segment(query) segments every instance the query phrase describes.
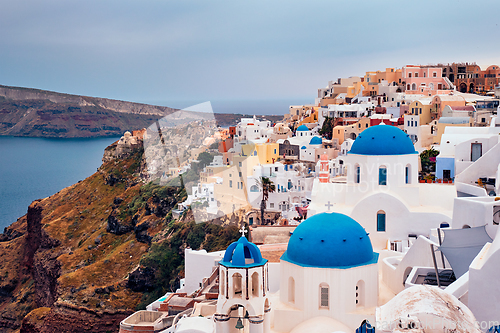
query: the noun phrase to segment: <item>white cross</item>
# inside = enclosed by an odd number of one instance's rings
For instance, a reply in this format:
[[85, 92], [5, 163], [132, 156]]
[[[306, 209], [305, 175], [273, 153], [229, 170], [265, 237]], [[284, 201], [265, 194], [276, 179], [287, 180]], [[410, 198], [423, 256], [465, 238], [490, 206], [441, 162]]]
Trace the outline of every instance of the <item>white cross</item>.
[[248, 231], [246, 230], [244, 226], [243, 225], [239, 231], [242, 235], [242, 237], [245, 237], [245, 235]]
[[331, 210], [331, 206], [332, 206], [334, 205], [330, 203], [330, 202], [329, 200], [327, 204], [324, 205], [327, 206], [329, 212]]

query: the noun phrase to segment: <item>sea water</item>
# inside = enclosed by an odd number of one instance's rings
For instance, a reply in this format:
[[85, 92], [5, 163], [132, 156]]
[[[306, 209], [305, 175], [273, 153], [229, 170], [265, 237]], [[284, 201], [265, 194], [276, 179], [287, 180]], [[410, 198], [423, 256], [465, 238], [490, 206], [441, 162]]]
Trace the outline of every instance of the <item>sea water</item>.
[[104, 150], [107, 146], [119, 139], [115, 137], [84, 139], [59, 139], [12, 137], [0, 137], [0, 233], [7, 226], [26, 213], [29, 205], [34, 200], [47, 197], [93, 174], [101, 164]]

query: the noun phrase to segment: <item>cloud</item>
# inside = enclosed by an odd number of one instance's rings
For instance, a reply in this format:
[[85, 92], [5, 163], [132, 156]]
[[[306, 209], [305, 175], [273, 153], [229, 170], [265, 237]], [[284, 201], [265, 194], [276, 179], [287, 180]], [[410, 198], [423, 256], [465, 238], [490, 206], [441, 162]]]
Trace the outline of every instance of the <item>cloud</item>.
[[[91, 0], [83, 2], [55, 0], [39, 1], [20, 1], [4, 0], [0, 14], [0, 65], [1, 83], [128, 100], [159, 100], [197, 98], [205, 99], [262, 98], [284, 98], [298, 96], [316, 96], [316, 89], [341, 76], [363, 75], [367, 71], [402, 66], [406, 64], [463, 61], [489, 62], [494, 60], [500, 46], [493, 42], [500, 33], [495, 15], [500, 6], [496, 1], [483, 1], [472, 4], [462, 1], [334, 1], [254, 1], [250, 2], [204, 1], [104, 1]], [[482, 14], [470, 16], [470, 12]]]

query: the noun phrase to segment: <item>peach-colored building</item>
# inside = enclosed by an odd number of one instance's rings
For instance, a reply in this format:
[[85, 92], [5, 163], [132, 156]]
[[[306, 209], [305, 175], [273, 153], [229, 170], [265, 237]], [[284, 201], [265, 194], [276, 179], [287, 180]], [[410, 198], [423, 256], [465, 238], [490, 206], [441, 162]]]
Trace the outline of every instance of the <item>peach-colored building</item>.
[[437, 67], [409, 65], [402, 68], [402, 79], [406, 88], [405, 94], [428, 94], [429, 96], [448, 92], [453, 89], [451, 82], [446, 77], [442, 77], [442, 67]]
[[433, 119], [438, 119], [442, 116], [442, 112], [446, 105], [453, 106], [466, 106], [466, 101], [463, 96], [451, 94], [447, 94], [445, 95], [435, 95], [432, 100], [430, 112]]
[[364, 87], [363, 96], [375, 96], [379, 95], [379, 85], [377, 85], [383, 81], [386, 81], [390, 84], [394, 84], [399, 85], [402, 81], [402, 70], [393, 68], [386, 68], [386, 71], [374, 71], [366, 72], [364, 79], [362, 83]]

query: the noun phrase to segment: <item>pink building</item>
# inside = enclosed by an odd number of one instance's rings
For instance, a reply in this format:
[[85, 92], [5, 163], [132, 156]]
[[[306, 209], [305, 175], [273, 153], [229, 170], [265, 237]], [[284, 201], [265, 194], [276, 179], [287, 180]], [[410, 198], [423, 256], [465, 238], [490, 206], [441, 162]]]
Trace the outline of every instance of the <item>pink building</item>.
[[402, 79], [406, 85], [406, 94], [424, 94], [433, 95], [446, 93], [453, 89], [452, 84], [446, 77], [442, 77], [442, 68], [438, 67], [408, 65], [402, 68]]

